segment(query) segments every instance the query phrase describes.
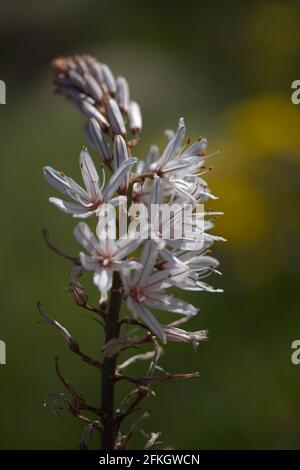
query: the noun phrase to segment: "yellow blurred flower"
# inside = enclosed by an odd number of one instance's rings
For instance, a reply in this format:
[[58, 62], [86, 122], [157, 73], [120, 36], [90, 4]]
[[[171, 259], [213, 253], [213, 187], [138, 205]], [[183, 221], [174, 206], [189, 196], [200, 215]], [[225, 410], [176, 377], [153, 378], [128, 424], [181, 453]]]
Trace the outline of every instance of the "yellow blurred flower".
[[237, 104], [225, 112], [221, 122], [221, 134], [219, 138], [222, 157], [214, 162], [215, 170], [208, 179], [213, 191], [217, 188], [225, 215], [217, 230], [229, 239], [228, 250], [233, 250], [232, 257], [239, 265], [238, 270], [248, 279], [257, 279], [257, 260], [259, 256], [265, 261], [260, 264], [260, 279], [264, 280], [277, 275], [280, 270], [288, 268], [288, 260], [287, 251], [292, 249], [289, 243], [291, 231], [300, 230], [300, 221], [285, 209], [287, 205], [297, 207], [299, 196], [297, 178], [290, 177], [300, 168], [300, 108], [292, 104], [288, 92], [286, 96], [276, 95], [260, 96]]

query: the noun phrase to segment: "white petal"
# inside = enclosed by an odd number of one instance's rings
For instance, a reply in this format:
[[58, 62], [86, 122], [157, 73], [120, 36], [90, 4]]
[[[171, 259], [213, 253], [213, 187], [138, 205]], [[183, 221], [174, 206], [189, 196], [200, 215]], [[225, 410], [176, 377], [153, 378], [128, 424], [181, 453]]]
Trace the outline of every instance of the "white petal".
[[112, 273], [106, 268], [102, 268], [104, 269], [97, 269], [99, 270], [94, 273], [94, 281], [95, 285], [97, 285], [100, 291], [109, 289], [111, 285], [112, 275]]
[[[199, 268], [206, 269], [216, 269], [219, 265], [219, 261], [211, 256], [207, 256], [199, 255], [200, 256], [195, 256], [190, 258], [188, 261], [189, 266], [193, 269]], [[193, 253], [192, 251], [191, 254]]]
[[162, 249], [160, 252], [161, 255], [167, 263], [168, 268], [179, 268], [184, 269], [186, 266], [184, 262], [186, 260], [183, 260], [175, 255], [174, 252], [170, 252], [170, 251], [166, 249]]
[[147, 277], [144, 281], [143, 285], [148, 292], [156, 291], [161, 289], [164, 285], [172, 285], [171, 281], [170, 280], [171, 270], [169, 269], [165, 269], [163, 270], [154, 272], [154, 273]]
[[98, 225], [96, 230], [98, 238], [99, 238], [99, 244], [101, 252], [102, 253], [106, 256], [111, 257], [113, 253], [115, 253], [117, 250], [116, 244], [116, 240], [112, 238], [110, 238], [109, 233], [107, 235], [106, 233], [101, 235], [100, 228]]
[[79, 253], [81, 263], [85, 270], [90, 271], [94, 271], [99, 268], [99, 263], [96, 262], [92, 257], [88, 256], [81, 252]]
[[129, 296], [127, 300], [128, 307], [131, 311], [137, 315], [142, 321], [142, 322], [146, 324], [152, 333], [162, 340], [165, 344], [166, 340], [166, 336], [164, 331], [162, 327], [156, 319], [149, 310], [136, 301]]
[[62, 173], [55, 170], [51, 167], [47, 166], [43, 168], [44, 177], [50, 185], [64, 194], [68, 195], [69, 194], [67, 190], [68, 189], [70, 189], [70, 187]]
[[192, 202], [192, 203], [196, 203], [197, 202], [195, 198], [190, 194], [191, 185], [188, 185], [184, 180], [172, 178], [165, 178], [164, 181], [173, 188], [175, 192], [185, 199], [186, 199]]
[[128, 274], [128, 272], [132, 269], [137, 269], [141, 267], [140, 263], [136, 261], [132, 260], [122, 260], [120, 261], [115, 261], [112, 263], [113, 269], [121, 272], [121, 270], [124, 274]]
[[[150, 199], [150, 204], [154, 204], [156, 206], [154, 207], [153, 208], [154, 210], [158, 209], [158, 205], [162, 203], [163, 199], [164, 188], [163, 187], [163, 180], [159, 177], [156, 175], [154, 175], [154, 182], [151, 190]], [[152, 207], [151, 209], [151, 215], [152, 217]], [[154, 220], [156, 219], [151, 219]]]
[[108, 184], [104, 190], [103, 193], [105, 200], [108, 201], [114, 194], [117, 190], [122, 180], [127, 174], [129, 170], [133, 165], [137, 163], [138, 159], [132, 157], [122, 163], [120, 167], [116, 170], [110, 179]]
[[168, 140], [169, 141], [170, 141], [174, 138], [175, 134], [175, 132], [171, 129], [166, 129], [164, 132], [164, 133], [166, 136]]
[[160, 169], [166, 165], [170, 159], [172, 159], [176, 154], [180, 148], [185, 135], [185, 128], [184, 119], [180, 117], [178, 129], [174, 137], [168, 144], [165, 149], [161, 158], [157, 163], [157, 169]]
[[109, 200], [109, 203], [113, 205], [115, 207], [125, 205], [127, 201], [127, 197], [123, 195], [119, 195], [121, 196], [117, 196]]
[[83, 222], [80, 222], [75, 228], [73, 233], [78, 242], [85, 248], [88, 252], [93, 253], [99, 249], [99, 243], [96, 237], [91, 230], [87, 224]]
[[112, 285], [112, 270], [107, 268], [102, 268], [104, 269], [98, 269], [94, 274], [93, 281], [94, 283], [98, 288], [101, 293], [100, 303], [101, 302], [103, 302], [107, 300], [108, 296], [108, 291], [111, 289]]
[[203, 249], [204, 248], [204, 244], [202, 240], [199, 241], [195, 240], [194, 241], [188, 240], [172, 240], [167, 243], [169, 244], [175, 248], [182, 249], [180, 250], [198, 251]]
[[129, 276], [128, 272], [123, 272], [121, 269], [120, 271], [120, 275], [125, 294], [129, 294], [131, 284], [130, 281], [130, 274]]
[[95, 199], [101, 195], [99, 187], [99, 176], [94, 164], [88, 151], [85, 145], [82, 150], [80, 154], [80, 166], [82, 175], [87, 191], [91, 197]]
[[215, 289], [211, 286], [206, 283], [198, 281], [197, 280], [197, 275], [193, 280], [192, 276], [185, 278], [184, 280], [180, 282], [180, 286], [177, 286], [184, 290], [191, 291], [204, 291], [209, 292], [222, 293], [224, 289]]
[[79, 204], [73, 203], [59, 199], [59, 198], [52, 197], [48, 200], [63, 212], [67, 214], [71, 214], [75, 217], [82, 218], [86, 218], [95, 213], [95, 211], [90, 211], [85, 207], [84, 207]]
[[197, 284], [201, 289], [206, 291], [211, 292], [222, 293], [223, 291], [223, 289], [214, 289], [213, 287], [206, 283], [198, 281]]
[[125, 257], [137, 248], [143, 241], [143, 239], [139, 237], [134, 239], [129, 238], [125, 239], [120, 239], [116, 241], [116, 243], [117, 251], [115, 255], [115, 258], [119, 260]]
[[191, 174], [197, 170], [202, 166], [204, 160], [199, 157], [195, 157], [191, 156], [192, 157], [181, 158], [177, 158], [173, 160], [170, 160], [167, 165], [164, 166], [163, 172], [164, 174], [173, 172], [172, 173], [175, 175], [177, 175], [186, 176], [187, 174]]
[[145, 171], [148, 171], [151, 164], [157, 160], [159, 156], [159, 149], [157, 145], [152, 145], [150, 148], [148, 153], [145, 159]]
[[198, 309], [193, 306], [193, 305], [186, 302], [182, 300], [166, 294], [162, 293], [153, 293], [146, 298], [145, 303], [148, 306], [162, 310], [170, 311], [175, 313], [179, 313], [185, 315], [195, 315], [198, 313]]
[[140, 270], [136, 272], [133, 278], [132, 284], [139, 286], [143, 285], [145, 281], [149, 276], [153, 270], [157, 255], [156, 245], [152, 242], [148, 240], [145, 243], [142, 254], [140, 258], [139, 262], [142, 266]]
[[192, 331], [193, 332], [182, 330], [184, 329], [177, 328], [171, 325], [172, 326], [164, 326], [164, 330], [167, 336], [168, 341], [183, 342], [188, 342], [192, 343], [193, 347], [196, 348], [199, 344], [200, 341], [207, 340], [208, 338], [208, 330]]
[[58, 190], [64, 194], [68, 195], [75, 199], [80, 198], [87, 202], [88, 200], [88, 194], [72, 179], [68, 177], [61, 172], [55, 170], [49, 166], [45, 166], [43, 170], [45, 178], [51, 186]]
[[202, 138], [190, 146], [183, 152], [182, 157], [192, 156], [196, 156], [203, 153], [206, 150], [207, 146], [207, 139], [203, 138]]

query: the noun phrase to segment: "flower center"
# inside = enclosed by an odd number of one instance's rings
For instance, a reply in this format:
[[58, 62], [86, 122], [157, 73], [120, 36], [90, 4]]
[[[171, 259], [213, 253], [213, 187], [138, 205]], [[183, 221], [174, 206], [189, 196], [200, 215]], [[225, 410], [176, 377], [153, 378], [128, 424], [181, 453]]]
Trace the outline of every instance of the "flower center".
[[141, 288], [134, 286], [135, 287], [131, 287], [129, 294], [131, 297], [137, 301], [141, 301], [145, 299], [145, 296]]
[[92, 210], [96, 210], [102, 203], [102, 200], [98, 199], [94, 199], [96, 200], [92, 201], [90, 209]]
[[111, 259], [109, 258], [104, 258], [102, 262], [102, 265], [105, 267], [107, 267], [111, 265]]

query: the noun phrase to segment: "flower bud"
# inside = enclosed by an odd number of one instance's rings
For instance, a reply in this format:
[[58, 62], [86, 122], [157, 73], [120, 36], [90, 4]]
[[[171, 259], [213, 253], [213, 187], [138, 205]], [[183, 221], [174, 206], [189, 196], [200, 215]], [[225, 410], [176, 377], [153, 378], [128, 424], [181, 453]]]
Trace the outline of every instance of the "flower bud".
[[90, 103], [87, 101], [82, 101], [84, 102], [80, 102], [76, 103], [78, 108], [82, 114], [90, 118], [94, 117], [102, 128], [106, 129], [109, 128], [109, 124], [105, 117]]
[[127, 80], [123, 77], [122, 78], [121, 76], [117, 78], [117, 90], [116, 99], [119, 105], [120, 110], [127, 113], [129, 108], [129, 88]]
[[121, 135], [125, 136], [126, 134], [126, 129], [122, 114], [121, 113], [120, 109], [117, 103], [114, 99], [110, 98], [107, 103], [107, 113], [109, 122], [111, 126], [112, 131], [114, 135]]
[[[121, 135], [120, 135], [115, 136], [113, 151], [114, 165], [115, 172], [118, 169], [124, 161], [128, 159], [128, 152], [126, 143], [124, 139]], [[126, 191], [128, 187], [128, 173], [127, 175], [122, 182], [119, 187], [119, 191], [122, 192]]]
[[103, 92], [100, 85], [97, 82], [93, 76], [89, 73], [88, 73], [83, 77], [85, 78], [87, 91], [92, 98], [94, 98], [96, 102], [100, 103], [103, 97]]
[[140, 107], [138, 103], [134, 101], [131, 101], [129, 106], [128, 115], [131, 129], [134, 134], [138, 134], [141, 131], [142, 127], [142, 117]]
[[101, 128], [98, 122], [95, 118], [90, 118], [88, 125], [85, 130], [86, 130], [86, 134], [88, 139], [90, 143], [95, 149], [99, 154], [104, 161], [112, 161], [112, 156], [108, 147], [106, 140], [103, 135]]
[[114, 96], [117, 90], [116, 83], [114, 76], [111, 70], [108, 66], [107, 64], [101, 64], [102, 73], [104, 82], [107, 88], [109, 93]]

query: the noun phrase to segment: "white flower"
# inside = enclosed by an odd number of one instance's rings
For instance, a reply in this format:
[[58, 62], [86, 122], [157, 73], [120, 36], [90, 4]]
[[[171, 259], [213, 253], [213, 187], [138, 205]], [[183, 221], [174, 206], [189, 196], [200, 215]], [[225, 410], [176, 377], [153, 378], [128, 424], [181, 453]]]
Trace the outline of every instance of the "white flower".
[[158, 175], [167, 185], [173, 189], [175, 193], [183, 198], [195, 203], [201, 203], [209, 197], [216, 198], [210, 194], [205, 182], [199, 176], [199, 171], [203, 165], [206, 158], [203, 153], [207, 145], [206, 139], [200, 139], [195, 143], [187, 147], [182, 146], [185, 135], [185, 128], [184, 119], [180, 118], [177, 132], [173, 135], [168, 131], [170, 139], [161, 157], [155, 162], [151, 163], [150, 170]]
[[200, 341], [204, 341], [208, 339], [208, 330], [202, 330], [190, 332], [176, 327], [171, 325], [167, 325], [163, 327], [167, 340], [177, 342], [190, 342], [195, 350], [198, 346]]
[[136, 174], [139, 175], [150, 171], [150, 165], [156, 161], [158, 159], [159, 155], [159, 150], [158, 146], [154, 145], [151, 145], [151, 146], [145, 158], [145, 159], [139, 161], [136, 168]]
[[[93, 215], [99, 215], [98, 238], [83, 221], [74, 229], [74, 235], [87, 253], [80, 252], [81, 265], [85, 270], [93, 272], [93, 280], [100, 292], [100, 302], [105, 302], [112, 287], [114, 271], [120, 273], [122, 293], [127, 300], [128, 309], [143, 322], [150, 331], [164, 342], [171, 341], [190, 342], [194, 346], [208, 337], [206, 331], [186, 331], [177, 327], [196, 314], [199, 310], [194, 306], [165, 292], [172, 287], [188, 291], [222, 292], [221, 288], [215, 289], [205, 282], [207, 276], [218, 271], [219, 262], [207, 250], [213, 243], [224, 239], [206, 232], [213, 227], [212, 220], [207, 220], [207, 216], [215, 216], [221, 213], [209, 211], [202, 213], [196, 205], [204, 203], [210, 198], [215, 199], [202, 177], [207, 171], [206, 160], [212, 155], [206, 155], [207, 140], [202, 138], [191, 144], [185, 141], [185, 119], [180, 119], [177, 131], [166, 130], [168, 142], [161, 154], [157, 146], [152, 146], [144, 161], [130, 157], [132, 148], [137, 144], [142, 126], [142, 115], [139, 105], [131, 99], [128, 83], [124, 77], [115, 78], [109, 67], [86, 55], [56, 59], [53, 64], [57, 91], [67, 96], [88, 119], [85, 131], [90, 143], [113, 174], [105, 185], [104, 175], [101, 179], [85, 146], [80, 155], [80, 165], [84, 188], [62, 173], [49, 167], [44, 168], [44, 176], [50, 184], [74, 201], [70, 202], [50, 197], [51, 202], [64, 212], [79, 218], [86, 218]], [[105, 230], [99, 222], [107, 223], [105, 217], [101, 218], [101, 210], [107, 203], [120, 206], [118, 224], [119, 240], [102, 237]], [[148, 216], [140, 225], [140, 235], [137, 239], [134, 228], [127, 238], [122, 238], [120, 214], [126, 215], [126, 220], [135, 226], [138, 216], [128, 211], [129, 201], [142, 203]], [[168, 325], [162, 325], [152, 313], [152, 308], [184, 315], [180, 319]], [[141, 245], [143, 249], [139, 262], [128, 257]], [[120, 339], [112, 338], [110, 344], [115, 348]], [[131, 167], [137, 163], [134, 174], [130, 175]]]
[[118, 271], [124, 275], [128, 274], [129, 270], [136, 269], [140, 266], [138, 262], [131, 260], [124, 260], [127, 256], [139, 246], [142, 241], [141, 239], [134, 239], [130, 238], [122, 240], [112, 240], [107, 237], [101, 240], [95, 236], [86, 223], [82, 222], [75, 227], [74, 236], [83, 247], [88, 251], [90, 256], [80, 252], [80, 260], [83, 267], [88, 271], [93, 271], [94, 275], [93, 279], [94, 283], [98, 288], [101, 294], [100, 302], [107, 301], [108, 293], [112, 286], [113, 271]]
[[[219, 262], [214, 258], [205, 254], [205, 251], [207, 246], [205, 242], [204, 247], [197, 252], [197, 251], [174, 250], [171, 252], [166, 249], [161, 250], [160, 253], [165, 260], [162, 264], [163, 269], [171, 270], [173, 275], [170, 279], [169, 283], [184, 290], [195, 291], [222, 292], [224, 291], [221, 289], [216, 289], [201, 280], [213, 272], [221, 274], [216, 268], [219, 266]], [[175, 274], [180, 272], [180, 276]]]
[[149, 328], [153, 334], [158, 336], [164, 342], [166, 342], [166, 334], [163, 328], [147, 307], [168, 311], [185, 315], [196, 315], [198, 311], [194, 306], [180, 299], [164, 293], [163, 289], [171, 286], [174, 277], [181, 278], [185, 274], [179, 270], [165, 269], [161, 271], [155, 271], [154, 268], [157, 256], [157, 251], [154, 244], [150, 241], [146, 241], [140, 261], [141, 267], [133, 276], [132, 279], [122, 276], [128, 307], [132, 313], [137, 315]]
[[200, 252], [179, 250], [174, 250], [172, 253], [176, 258], [183, 262], [191, 269], [195, 272], [197, 272], [203, 276], [214, 272], [221, 273], [216, 269], [219, 265], [219, 261], [215, 258], [211, 256], [204, 254], [202, 249]]
[[[141, 202], [148, 207], [149, 214], [151, 221], [151, 238], [160, 244], [161, 247], [168, 245], [180, 249], [199, 250], [203, 245], [206, 236], [204, 231], [206, 223], [204, 220], [205, 213], [198, 213], [193, 210], [194, 206], [189, 202], [180, 200], [182, 198], [172, 199], [171, 203], [165, 198], [170, 196], [165, 190], [163, 180], [158, 175], [154, 174], [154, 182], [151, 187], [145, 188], [145, 183], [141, 190], [140, 196], [135, 195], [135, 201]], [[218, 215], [222, 213], [213, 212], [209, 212], [209, 215]], [[164, 200], [170, 204], [164, 203]]]
[[[144, 181], [133, 183], [133, 189], [132, 200], [135, 202], [143, 203], [147, 206], [150, 202], [149, 198], [150, 198], [152, 183], [147, 177]], [[136, 166], [135, 173], [136, 176], [139, 176], [145, 173], [149, 173], [151, 164], [156, 161], [159, 156], [159, 149], [157, 145], [152, 145], [149, 150], [144, 160], [139, 160]]]
[[118, 204], [119, 198], [117, 197], [112, 199], [121, 183], [127, 175], [131, 166], [135, 164], [137, 160], [133, 158], [128, 159], [122, 163], [109, 180], [106, 186], [104, 180], [100, 187], [100, 182], [98, 173], [90, 156], [86, 147], [84, 147], [80, 154], [80, 168], [85, 186], [85, 190], [72, 179], [66, 176], [61, 172], [55, 170], [48, 166], [44, 167], [44, 175], [47, 181], [56, 189], [73, 199], [75, 203], [52, 197], [48, 200], [62, 211], [75, 217], [80, 218], [86, 218], [96, 213], [99, 206], [106, 201], [112, 204]]

